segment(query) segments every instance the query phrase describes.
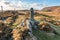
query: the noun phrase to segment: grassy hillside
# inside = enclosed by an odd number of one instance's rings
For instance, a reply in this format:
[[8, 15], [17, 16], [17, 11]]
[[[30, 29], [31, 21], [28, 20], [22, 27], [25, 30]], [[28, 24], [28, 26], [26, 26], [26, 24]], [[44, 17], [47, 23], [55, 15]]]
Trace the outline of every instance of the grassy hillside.
[[[36, 36], [37, 40], [60, 40], [60, 14], [58, 12], [42, 12], [42, 11], [36, 11], [36, 13], [34, 17], [35, 20], [41, 23], [38, 24], [38, 29], [33, 29], [33, 35]], [[0, 34], [1, 34], [1, 31], [2, 31], [2, 33], [5, 33], [4, 35], [2, 34], [2, 35], [0, 35], [0, 38], [3, 35], [3, 36], [5, 36], [7, 33], [6, 34], [4, 30], [6, 30], [5, 25], [9, 28], [13, 30], [10, 33], [11, 35], [10, 36], [11, 36], [11, 38], [14, 37], [15, 40], [15, 37], [18, 39], [19, 37], [23, 38], [23, 37], [26, 38], [26, 34], [27, 34], [27, 32], [30, 31], [27, 29], [27, 24], [24, 25], [24, 27], [22, 27], [20, 25], [22, 21], [22, 20], [29, 19], [31, 17], [29, 15], [30, 12], [26, 12], [24, 11], [24, 12], [22, 11], [21, 14], [18, 12], [16, 13], [16, 12], [7, 12], [3, 14], [0, 14], [1, 17], [0, 19], [0, 21], [3, 21], [1, 23], [3, 23], [3, 24], [0, 24], [1, 27]], [[50, 31], [53, 28], [55, 30], [55, 32], [58, 32], [55, 34], [51, 32], [47, 32], [47, 31]], [[4, 20], [1, 19], [1, 18], [5, 18]], [[23, 35], [19, 36], [20, 35], [20, 33]], [[9, 37], [9, 34], [6, 36]], [[2, 37], [3, 40], [5, 37]], [[1, 26], [4, 25], [4, 27]], [[44, 29], [44, 28], [47, 28], [47, 29]], [[7, 29], [7, 32], [9, 33]], [[40, 28], [42, 28], [41, 30]], [[17, 36], [17, 34], [19, 35]], [[30, 37], [28, 39], [30, 39]], [[24, 13], [22, 14], [22, 13]], [[12, 34], [11, 33], [12, 32]], [[15, 34], [16, 33], [16, 35]], [[16, 28], [17, 27], [17, 28]], [[51, 27], [52, 27], [52, 28]], [[4, 29], [3, 29], [4, 28]], [[50, 29], [51, 28], [51, 29]], [[3, 29], [3, 30], [2, 29]], [[14, 30], [15, 29], [15, 30]], [[17, 33], [16, 33], [17, 32]], [[13, 35], [12, 35], [13, 34]], [[15, 36], [15, 37], [14, 37]], [[16, 36], [17, 36], [17, 37]]]

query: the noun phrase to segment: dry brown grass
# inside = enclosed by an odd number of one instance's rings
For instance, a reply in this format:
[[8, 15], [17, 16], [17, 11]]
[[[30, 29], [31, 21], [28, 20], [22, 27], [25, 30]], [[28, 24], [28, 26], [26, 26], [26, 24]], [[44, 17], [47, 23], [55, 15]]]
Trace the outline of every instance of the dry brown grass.
[[37, 12], [40, 14], [48, 15], [49, 16], [53, 16], [55, 18], [60, 20], [60, 13], [56, 12]]

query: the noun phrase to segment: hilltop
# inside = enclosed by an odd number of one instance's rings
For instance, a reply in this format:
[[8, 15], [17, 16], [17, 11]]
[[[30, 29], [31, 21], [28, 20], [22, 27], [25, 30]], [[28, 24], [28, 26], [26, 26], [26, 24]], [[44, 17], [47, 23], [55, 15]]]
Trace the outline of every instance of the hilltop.
[[53, 6], [49, 7], [46, 7], [41, 10], [41, 11], [45, 11], [54, 12], [60, 12], [60, 6]]

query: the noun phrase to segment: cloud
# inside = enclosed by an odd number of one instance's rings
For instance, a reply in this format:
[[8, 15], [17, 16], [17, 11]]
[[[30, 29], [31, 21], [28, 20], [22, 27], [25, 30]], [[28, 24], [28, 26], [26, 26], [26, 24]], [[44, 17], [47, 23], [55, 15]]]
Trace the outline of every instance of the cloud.
[[0, 0], [0, 11], [1, 9], [1, 5], [3, 8], [3, 10], [14, 10], [15, 9], [19, 10], [22, 9], [20, 10], [24, 9], [24, 3], [20, 1], [16, 3], [14, 1], [12, 2], [8, 2], [5, 0]]
[[3, 8], [3, 10], [13, 10], [13, 7], [11, 7], [8, 5], [7, 5], [5, 0], [0, 0], [0, 11], [1, 9], [1, 5]]
[[[35, 3], [27, 3], [23, 2], [19, 2], [16, 4], [18, 8], [18, 10], [21, 9], [28, 9], [28, 11], [31, 7], [32, 8], [40, 10], [42, 5], [43, 4]], [[17, 9], [17, 8], [16, 7], [16, 9]]]
[[[14, 10], [14, 7], [17, 11], [18, 10], [30, 9], [31, 7], [35, 9], [41, 9], [42, 4], [36, 3], [31, 3], [23, 2], [20, 0], [17, 2], [12, 1], [11, 3], [9, 0], [9, 2], [5, 0], [0, 0], [0, 6], [4, 6], [3, 7], [3, 9], [6, 10]], [[0, 8], [1, 11], [1, 7]]]

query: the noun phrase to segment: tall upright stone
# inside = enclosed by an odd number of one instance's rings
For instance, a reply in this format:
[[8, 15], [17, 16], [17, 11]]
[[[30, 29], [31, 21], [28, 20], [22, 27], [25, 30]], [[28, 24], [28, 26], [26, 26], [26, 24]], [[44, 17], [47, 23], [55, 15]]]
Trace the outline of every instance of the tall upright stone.
[[3, 14], [3, 6], [1, 6], [1, 10]]
[[31, 11], [30, 16], [29, 24], [31, 27], [32, 28], [37, 29], [37, 26], [39, 22], [34, 19], [34, 17], [35, 13], [33, 8], [31, 8], [30, 11]]
[[30, 14], [30, 18], [31, 20], [34, 19], [34, 9], [32, 8], [29, 10], [31, 11]]

